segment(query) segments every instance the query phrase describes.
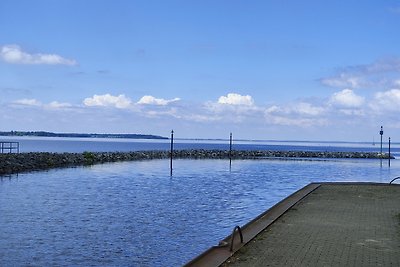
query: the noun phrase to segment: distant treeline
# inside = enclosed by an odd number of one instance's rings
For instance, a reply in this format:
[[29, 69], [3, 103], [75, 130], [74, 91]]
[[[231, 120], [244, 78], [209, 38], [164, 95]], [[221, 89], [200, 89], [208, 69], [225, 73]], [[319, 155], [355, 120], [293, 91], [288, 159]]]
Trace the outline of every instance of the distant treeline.
[[158, 136], [154, 135], [140, 134], [100, 134], [92, 133], [88, 134], [82, 133], [57, 133], [41, 131], [11, 131], [7, 132], [0, 132], [0, 136], [27, 136], [50, 137], [63, 137], [86, 138], [118, 138], [141, 139], [169, 139], [166, 137]]

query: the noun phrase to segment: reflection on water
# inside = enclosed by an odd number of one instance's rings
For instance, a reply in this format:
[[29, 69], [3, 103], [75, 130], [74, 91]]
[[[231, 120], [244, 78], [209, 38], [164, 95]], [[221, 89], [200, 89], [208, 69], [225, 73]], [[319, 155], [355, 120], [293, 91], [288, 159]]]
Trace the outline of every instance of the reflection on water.
[[169, 160], [148, 161], [117, 163], [21, 174], [14, 176], [0, 178], [0, 265], [75, 266], [101, 265], [126, 266], [172, 266], [181, 265], [229, 234], [235, 225], [243, 225], [280, 200], [309, 183], [317, 181], [364, 181], [387, 182], [400, 174], [399, 161], [393, 161], [390, 169], [384, 161], [382, 169], [378, 160], [322, 160], [318, 161], [280, 160], [247, 160], [233, 161], [230, 171], [229, 160], [175, 160], [174, 165], [174, 176], [169, 177]]

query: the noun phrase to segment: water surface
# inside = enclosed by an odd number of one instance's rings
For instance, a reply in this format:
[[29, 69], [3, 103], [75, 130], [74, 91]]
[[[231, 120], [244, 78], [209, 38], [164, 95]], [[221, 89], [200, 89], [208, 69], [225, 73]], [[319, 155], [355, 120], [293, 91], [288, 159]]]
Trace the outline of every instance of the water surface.
[[153, 160], [151, 161], [127, 162], [27, 173], [0, 178], [0, 266], [11, 266], [180, 266], [229, 234], [235, 225], [243, 225], [285, 197], [309, 183], [319, 181], [363, 181], [386, 182], [400, 175], [400, 167], [397, 159], [389, 169], [385, 160], [380, 167], [380, 160], [234, 160], [230, 171], [228, 160], [175, 160], [174, 165], [174, 176], [169, 177], [169, 160]]
[[[7, 141], [20, 142], [20, 152], [79, 152], [90, 151], [95, 152], [128, 151], [161, 150], [170, 150], [170, 140], [162, 140], [107, 138], [70, 138], [48, 137], [8, 137], [0, 136], [0, 141]], [[298, 151], [330, 151], [353, 152], [380, 152], [380, 145], [373, 145], [372, 143], [360, 142], [343, 142], [293, 141], [241, 141], [233, 140], [233, 150], [259, 150]], [[229, 140], [178, 140], [174, 142], [174, 149], [214, 149], [225, 150], [229, 149]], [[400, 143], [392, 143], [391, 152], [395, 157], [400, 157]], [[388, 152], [388, 144], [383, 144], [383, 152]]]

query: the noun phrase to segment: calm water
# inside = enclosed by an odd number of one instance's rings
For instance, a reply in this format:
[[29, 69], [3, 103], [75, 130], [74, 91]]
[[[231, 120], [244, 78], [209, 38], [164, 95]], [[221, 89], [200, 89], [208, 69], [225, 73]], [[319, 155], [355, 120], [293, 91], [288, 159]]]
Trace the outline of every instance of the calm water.
[[[150, 140], [128, 139], [96, 138], [81, 138], [27, 137], [8, 137], [0, 136], [0, 141], [9, 141], [20, 142], [20, 152], [79, 152], [90, 151], [94, 152], [119, 151], [165, 150], [170, 150], [170, 140]], [[278, 150], [285, 151], [290, 150], [299, 151], [342, 151], [349, 152], [353, 151], [364, 152], [380, 152], [380, 144], [373, 145], [372, 143], [352, 143], [348, 142], [336, 143], [321, 142], [279, 141], [234, 141], [233, 149], [238, 150]], [[229, 149], [229, 141], [217, 141], [205, 140], [201, 141], [187, 140], [175, 140], [174, 149], [219, 149], [224, 150]], [[400, 157], [400, 143], [392, 143], [391, 152], [395, 157]], [[384, 152], [388, 152], [388, 145], [385, 143], [383, 147]]]
[[290, 160], [234, 160], [231, 171], [227, 160], [176, 160], [174, 164], [174, 176], [170, 178], [167, 159], [136, 162], [126, 162], [21, 174], [0, 179], [0, 266], [180, 266], [229, 234], [235, 225], [243, 225], [280, 200], [309, 183], [316, 181], [364, 181], [387, 182], [400, 174], [399, 160], [393, 160], [390, 169], [385, 160], [380, 166], [380, 160], [322, 160], [312, 161]]

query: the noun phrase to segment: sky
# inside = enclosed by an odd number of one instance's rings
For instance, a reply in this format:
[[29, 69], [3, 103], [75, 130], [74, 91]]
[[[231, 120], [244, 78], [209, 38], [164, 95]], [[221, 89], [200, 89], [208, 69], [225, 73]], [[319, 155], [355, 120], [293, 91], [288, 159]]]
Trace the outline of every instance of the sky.
[[379, 139], [380, 126], [384, 127], [384, 141], [390, 136], [393, 142], [400, 141], [400, 1], [356, 0], [319, 1], [315, 0], [294, 1], [272, 0], [257, 1], [247, 0], [181, 0], [56, 0], [0, 0], [0, 131], [38, 131], [96, 133], [138, 133], [168, 136], [173, 128], [176, 138], [229, 138], [230, 131], [236, 139], [349, 141], [370, 141]]

